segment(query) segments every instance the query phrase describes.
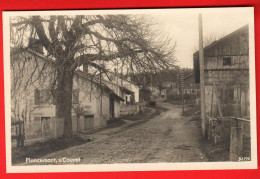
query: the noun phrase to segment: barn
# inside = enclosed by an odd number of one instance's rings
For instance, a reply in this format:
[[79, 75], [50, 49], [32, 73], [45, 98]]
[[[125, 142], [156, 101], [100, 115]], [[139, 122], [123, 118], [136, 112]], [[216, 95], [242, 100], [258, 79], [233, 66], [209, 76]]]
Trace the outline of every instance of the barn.
[[[205, 109], [206, 115], [215, 116], [224, 116], [247, 117], [249, 116], [250, 103], [249, 100], [249, 59], [250, 61], [249, 52], [249, 40], [248, 25], [245, 25], [237, 30], [205, 47], [204, 48], [204, 69], [205, 91]], [[195, 81], [197, 83], [200, 83], [199, 55], [198, 51], [193, 54]]]

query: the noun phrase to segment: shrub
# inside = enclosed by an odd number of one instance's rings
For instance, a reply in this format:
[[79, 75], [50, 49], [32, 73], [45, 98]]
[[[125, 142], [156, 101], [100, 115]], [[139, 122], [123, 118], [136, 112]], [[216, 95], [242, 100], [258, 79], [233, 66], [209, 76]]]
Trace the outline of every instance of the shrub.
[[149, 106], [156, 106], [156, 102], [154, 101], [149, 101]]
[[[170, 94], [172, 95], [168, 95], [166, 101], [177, 101], [182, 99], [181, 93], [180, 95], [176, 94]], [[184, 100], [189, 100], [196, 99], [197, 95], [195, 94], [184, 94], [183, 97]]]

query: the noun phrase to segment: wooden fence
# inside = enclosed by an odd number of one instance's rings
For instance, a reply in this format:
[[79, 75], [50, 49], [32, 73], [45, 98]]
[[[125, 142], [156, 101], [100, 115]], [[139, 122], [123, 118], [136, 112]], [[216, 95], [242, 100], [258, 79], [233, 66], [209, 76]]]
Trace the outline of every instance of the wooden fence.
[[12, 121], [11, 124], [11, 134], [12, 144], [15, 145], [17, 146], [15, 147], [24, 147], [24, 138], [25, 140], [24, 132], [25, 134], [24, 129], [25, 131], [24, 126], [24, 121]]
[[35, 120], [26, 122], [25, 127], [25, 145], [29, 145], [38, 142], [44, 142], [51, 139], [55, 139], [61, 136], [62, 136], [64, 127], [64, 122], [63, 118], [58, 118], [52, 117], [54, 118]]
[[208, 139], [212, 140], [216, 144], [220, 144], [220, 143], [228, 145], [225, 147], [229, 148], [230, 154], [230, 161], [237, 161], [244, 157], [245, 150], [248, 150], [247, 153], [250, 153], [250, 140], [250, 121], [251, 120], [242, 118], [230, 117], [214, 118], [208, 117], [209, 121], [208, 126], [209, 124], [208, 131]]
[[[40, 118], [42, 117], [38, 117], [31, 121], [27, 121], [25, 124], [23, 121], [13, 121], [12, 124], [12, 129], [11, 133], [12, 139], [12, 146], [15, 147], [21, 147], [29, 145], [40, 142], [44, 142], [51, 139], [57, 139], [57, 138], [62, 136], [63, 135], [64, 125], [64, 119], [62, 118], [50, 117]], [[91, 114], [90, 115], [86, 115], [82, 116], [78, 119], [74, 116], [73, 118], [72, 116], [72, 127], [73, 133], [77, 133], [86, 131], [92, 129], [94, 129], [94, 116], [95, 115]]]

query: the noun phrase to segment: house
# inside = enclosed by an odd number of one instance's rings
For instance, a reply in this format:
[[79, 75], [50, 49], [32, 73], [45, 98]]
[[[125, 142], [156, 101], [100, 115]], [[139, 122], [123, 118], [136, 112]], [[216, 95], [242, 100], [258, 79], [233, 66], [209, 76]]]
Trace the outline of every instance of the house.
[[[25, 141], [26, 144], [32, 143], [62, 136], [64, 123], [63, 119], [56, 118], [55, 113], [56, 109], [55, 100], [55, 73], [53, 59], [46, 57], [43, 53], [37, 52], [28, 49], [23, 51], [17, 51], [11, 54], [11, 99], [12, 121], [24, 121]], [[80, 70], [76, 70], [73, 81], [72, 129], [74, 133], [102, 127], [106, 126], [106, 122], [111, 118], [120, 117], [120, 102], [125, 100], [121, 97], [104, 83], [97, 78], [92, 78], [88, 76], [86, 72]], [[16, 128], [12, 128], [12, 133], [15, 133]]]
[[119, 76], [121, 75], [115, 72], [108, 71], [103, 75], [103, 79], [105, 80], [104, 84], [105, 83], [113, 89], [114, 89], [114, 91], [126, 101], [122, 102], [121, 101], [121, 105], [139, 103], [139, 94], [140, 90], [139, 86], [132, 81], [130, 77], [126, 78]]
[[[214, 42], [208, 46], [204, 48], [204, 61], [205, 89], [205, 108], [206, 114], [213, 116], [249, 116], [249, 105], [250, 107], [249, 98], [249, 42], [248, 25], [246, 25], [226, 36]], [[196, 83], [199, 83], [199, 52], [195, 52], [193, 56], [194, 64], [194, 69], [195, 79]]]
[[[174, 100], [181, 100], [181, 96], [183, 91], [185, 101], [186, 100], [195, 99], [199, 97], [200, 95], [200, 88], [199, 84], [195, 83], [194, 74], [195, 73], [192, 73], [184, 77], [182, 82], [180, 78], [177, 82], [166, 83], [168, 84], [167, 91], [167, 96], [168, 98], [172, 98]], [[182, 87], [181, 83], [182, 85], [183, 83], [183, 89]]]
[[[91, 78], [94, 79], [99, 82], [100, 80], [105, 85], [111, 89], [114, 93], [122, 99], [119, 104], [115, 105], [115, 115], [110, 116], [110, 118], [116, 118], [121, 117], [126, 115], [139, 113], [140, 109], [139, 98], [139, 86], [132, 82], [130, 78], [124, 78], [123, 75], [115, 72], [110, 72], [112, 71], [103, 68], [101, 64], [96, 66], [100, 69], [99, 70], [98, 74], [94, 75], [90, 72], [93, 70], [87, 66], [89, 65], [83, 65], [83, 71], [95, 77]], [[96, 73], [96, 69], [92, 72]]]
[[195, 83], [194, 73], [192, 73], [188, 75], [183, 78], [183, 93], [185, 94], [189, 94], [197, 96], [199, 96], [200, 92], [200, 88], [199, 84]]
[[114, 72], [107, 72], [106, 76], [107, 78], [105, 83], [110, 87], [113, 89], [117, 88], [116, 89], [117, 94], [125, 100], [123, 101], [121, 101], [120, 104], [120, 114], [123, 118], [123, 116], [134, 115], [140, 112], [140, 103], [139, 95], [140, 91], [139, 86], [132, 81], [130, 77], [126, 78], [120, 77], [120, 75], [118, 73]]

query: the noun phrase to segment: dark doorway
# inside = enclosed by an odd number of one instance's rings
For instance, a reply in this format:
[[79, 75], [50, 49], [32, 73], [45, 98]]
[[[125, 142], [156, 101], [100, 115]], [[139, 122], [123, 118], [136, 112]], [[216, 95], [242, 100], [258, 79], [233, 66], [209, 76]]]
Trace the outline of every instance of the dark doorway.
[[114, 99], [112, 95], [110, 95], [109, 100], [110, 104], [109, 104], [110, 118], [114, 118]]

